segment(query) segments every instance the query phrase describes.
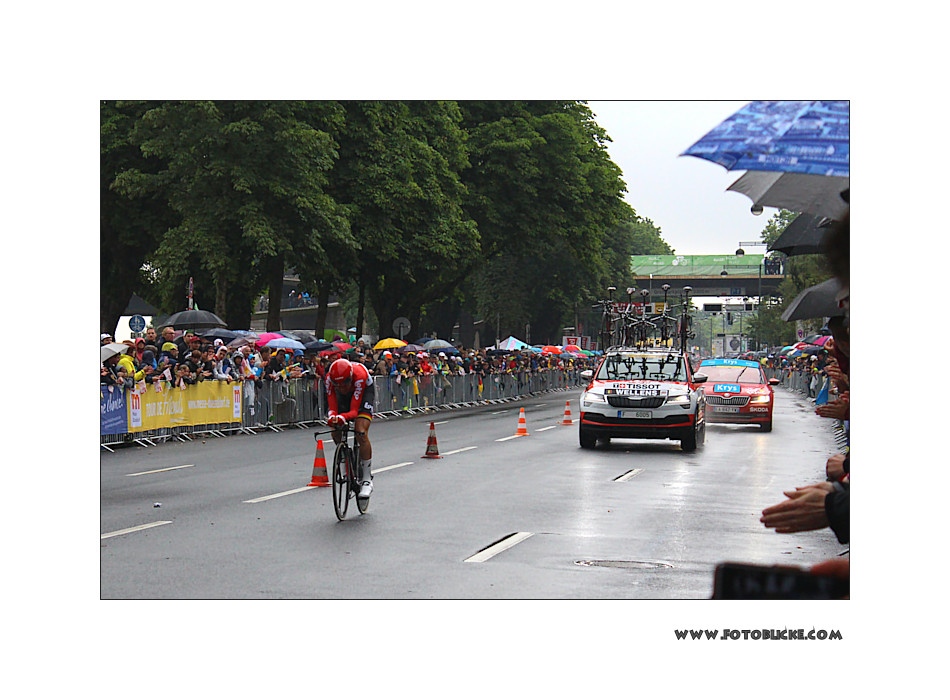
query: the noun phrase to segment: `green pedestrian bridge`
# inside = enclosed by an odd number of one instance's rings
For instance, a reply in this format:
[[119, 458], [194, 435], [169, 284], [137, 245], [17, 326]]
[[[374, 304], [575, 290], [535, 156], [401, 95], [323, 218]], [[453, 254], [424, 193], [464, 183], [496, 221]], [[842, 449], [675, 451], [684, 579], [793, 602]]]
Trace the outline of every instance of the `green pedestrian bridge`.
[[[684, 286], [692, 287], [691, 296], [748, 297], [758, 297], [773, 294], [785, 276], [782, 261], [768, 260], [764, 254], [745, 254], [741, 255], [645, 255], [631, 256], [631, 269], [636, 278], [638, 288], [651, 290], [653, 301], [659, 301], [662, 294], [662, 285], [669, 284], [670, 303], [678, 298]], [[623, 297], [619, 289], [618, 299]]]

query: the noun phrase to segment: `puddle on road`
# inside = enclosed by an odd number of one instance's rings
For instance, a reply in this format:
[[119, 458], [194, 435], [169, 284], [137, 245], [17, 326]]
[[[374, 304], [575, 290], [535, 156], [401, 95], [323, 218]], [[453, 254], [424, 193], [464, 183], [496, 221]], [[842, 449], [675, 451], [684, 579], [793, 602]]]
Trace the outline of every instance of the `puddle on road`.
[[595, 566], [613, 568], [636, 569], [657, 569], [674, 568], [671, 564], [663, 562], [651, 561], [621, 560], [578, 560], [574, 562], [577, 565], [590, 567]]

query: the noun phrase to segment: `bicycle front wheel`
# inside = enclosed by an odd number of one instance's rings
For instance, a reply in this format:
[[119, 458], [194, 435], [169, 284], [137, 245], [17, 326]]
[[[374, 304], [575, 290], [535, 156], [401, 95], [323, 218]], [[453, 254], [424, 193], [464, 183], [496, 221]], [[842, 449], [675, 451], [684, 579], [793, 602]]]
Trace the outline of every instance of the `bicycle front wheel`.
[[351, 471], [352, 466], [349, 459], [349, 451], [342, 442], [337, 448], [334, 457], [332, 472], [332, 490], [334, 510], [339, 521], [344, 520], [347, 510], [349, 498]]

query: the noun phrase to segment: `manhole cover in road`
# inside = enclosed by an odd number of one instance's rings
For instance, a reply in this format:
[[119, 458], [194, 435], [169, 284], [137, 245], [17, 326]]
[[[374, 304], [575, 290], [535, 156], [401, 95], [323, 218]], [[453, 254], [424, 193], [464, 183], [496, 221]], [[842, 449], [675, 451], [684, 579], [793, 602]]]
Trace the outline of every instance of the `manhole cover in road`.
[[595, 566], [615, 568], [644, 569], [654, 569], [673, 568], [671, 564], [661, 562], [647, 561], [611, 560], [578, 560], [573, 563], [580, 566]]

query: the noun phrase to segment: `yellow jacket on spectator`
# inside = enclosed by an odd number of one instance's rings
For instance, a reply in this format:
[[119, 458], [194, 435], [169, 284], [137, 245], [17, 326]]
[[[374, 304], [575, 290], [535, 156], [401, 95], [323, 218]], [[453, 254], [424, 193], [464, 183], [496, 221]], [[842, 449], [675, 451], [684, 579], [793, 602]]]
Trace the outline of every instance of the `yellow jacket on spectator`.
[[118, 366], [125, 367], [128, 376], [133, 377], [136, 382], [145, 378], [145, 369], [136, 372], [132, 358], [127, 354], [122, 354], [119, 359]]

